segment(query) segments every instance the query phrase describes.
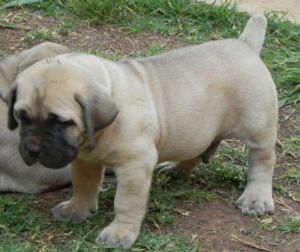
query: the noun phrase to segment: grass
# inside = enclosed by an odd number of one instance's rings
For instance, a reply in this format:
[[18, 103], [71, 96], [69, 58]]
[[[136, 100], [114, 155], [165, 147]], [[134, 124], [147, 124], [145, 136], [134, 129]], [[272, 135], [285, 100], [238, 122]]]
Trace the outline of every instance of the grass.
[[[230, 168], [230, 164], [233, 160], [228, 158], [228, 154], [232, 153], [235, 160], [242, 155], [239, 150], [234, 154], [234, 150], [227, 147], [222, 147], [219, 153], [219, 157], [209, 165], [201, 165], [194, 170], [191, 178], [186, 177], [182, 178], [173, 177], [171, 172], [159, 174], [155, 173], [148, 208], [148, 213], [144, 222], [142, 234], [132, 250], [133, 251], [197, 251], [199, 244], [190, 243], [187, 239], [179, 238], [171, 235], [161, 234], [159, 235], [152, 231], [156, 229], [160, 230], [176, 222], [179, 217], [188, 214], [185, 209], [184, 204], [208, 202], [218, 197], [217, 193], [217, 189], [228, 188], [226, 189], [240, 188], [244, 185], [245, 179], [245, 175], [244, 170], [235, 170], [235, 167]], [[54, 221], [49, 210], [49, 207], [44, 205], [47, 200], [36, 196], [23, 195], [18, 197], [9, 195], [0, 198], [0, 222], [5, 224], [0, 226], [0, 251], [31, 251], [35, 250], [58, 251], [62, 251], [66, 250], [71, 251], [111, 251], [102, 247], [95, 247], [94, 240], [99, 231], [108, 224], [113, 217], [113, 199], [115, 192], [115, 188], [101, 194], [99, 198], [99, 209], [96, 216], [82, 224], [76, 225], [61, 223]], [[221, 161], [217, 161], [220, 157]]]
[[291, 154], [297, 158], [300, 158], [300, 148], [299, 150], [300, 142], [300, 138], [296, 135], [291, 135], [289, 136], [288, 136], [284, 143], [283, 147], [284, 153]]
[[[54, 1], [44, 1], [41, 3], [31, 5], [36, 9], [44, 10], [44, 14], [58, 16], [64, 15], [73, 16], [74, 23], [78, 23], [78, 17], [93, 24], [113, 23], [121, 26], [129, 32], [135, 33], [144, 30], [148, 30], [182, 38], [186, 43], [198, 43], [214, 39], [218, 39], [238, 36], [244, 27], [248, 17], [244, 14], [238, 13], [235, 8], [224, 5], [220, 7], [212, 7], [190, 0], [113, 0], [86, 0], [84, 3], [79, 0], [59, 0]], [[277, 13], [272, 13], [268, 15], [269, 23], [267, 36], [262, 55], [263, 58], [270, 70], [279, 91], [280, 105], [294, 104], [300, 101], [300, 46], [299, 42], [300, 34], [300, 27], [285, 20]], [[69, 27], [71, 23], [69, 18]]]
[[27, 32], [25, 38], [24, 38], [26, 42], [37, 41], [52, 41], [53, 37], [53, 33], [47, 29], [45, 27], [44, 29], [40, 29], [32, 31]]
[[[224, 5], [220, 7], [213, 7], [202, 4], [192, 0], [113, 0], [87, 0], [83, 2], [79, 0], [58, 0], [54, 1], [44, 1], [30, 5], [33, 9], [43, 10], [44, 15], [49, 15], [59, 17], [64, 16], [68, 21], [65, 27], [60, 27], [59, 30], [64, 32], [80, 23], [78, 19], [94, 24], [113, 23], [121, 26], [129, 32], [135, 33], [144, 30], [148, 30], [182, 38], [187, 43], [198, 43], [214, 39], [237, 37], [243, 29], [248, 18], [245, 14], [238, 13], [235, 8]], [[300, 46], [299, 42], [300, 34], [300, 27], [285, 20], [277, 13], [272, 13], [268, 15], [269, 23], [267, 37], [262, 53], [262, 57], [271, 72], [279, 92], [280, 106], [296, 103], [300, 101]], [[36, 37], [44, 37], [45, 40], [49, 39], [49, 34], [41, 34]]]
[[85, 53], [87, 53], [97, 55], [101, 57], [103, 57], [110, 60], [115, 60], [115, 61], [133, 57], [138, 58], [156, 55], [156, 54], [161, 53], [165, 51], [165, 49], [164, 45], [158, 44], [151, 47], [145, 51], [144, 52], [136, 51], [130, 52], [130, 53], [126, 55], [118, 51], [113, 53], [107, 52], [100, 49], [101, 50], [86, 50]]
[[279, 229], [282, 233], [286, 234], [291, 233], [300, 233], [300, 220], [299, 216], [291, 218], [285, 223], [280, 226], [279, 225]]
[[[237, 13], [235, 8], [227, 8], [227, 6], [213, 7], [187, 0], [89, 0], [85, 1], [75, 0], [55, 0], [31, 4], [30, 8], [40, 11], [45, 15], [59, 18], [61, 21], [54, 32], [64, 34], [76, 30], [77, 26], [88, 23], [95, 25], [110, 23], [122, 27], [126, 32], [137, 33], [145, 30], [161, 33], [167, 36], [175, 36], [188, 44], [200, 43], [214, 39], [229, 38], [238, 36], [242, 30], [248, 18], [245, 14]], [[149, 202], [149, 210], [144, 224], [142, 233], [132, 251], [197, 251], [199, 244], [192, 244], [187, 240], [164, 234], [158, 235], [156, 230], [174, 224], [179, 217], [185, 214], [185, 205], [207, 202], [219, 197], [218, 190], [225, 190], [231, 192], [241, 192], [246, 183], [246, 151], [241, 147], [234, 148], [227, 145], [221, 146], [216, 156], [209, 165], [201, 164], [193, 172], [191, 178], [178, 179], [167, 172], [159, 175], [155, 174]], [[6, 195], [0, 198], [0, 251], [112, 251], [103, 247], [99, 248], [94, 245], [94, 240], [99, 231], [113, 218], [113, 198], [115, 188], [100, 195], [99, 213], [92, 219], [80, 225], [74, 225], [54, 222], [47, 207], [41, 207], [41, 198], [37, 196], [14, 196]], [[263, 59], [271, 71], [279, 92], [280, 106], [300, 102], [300, 27], [283, 20], [277, 13], [268, 15], [269, 22], [267, 36], [262, 55]], [[150, 48], [145, 52], [132, 52], [129, 56], [118, 52], [112, 55], [100, 50], [88, 51], [114, 60], [122, 59], [126, 57], [139, 57], [155, 55], [163, 52], [167, 49], [162, 45], [158, 44]], [[42, 29], [26, 32], [25, 41], [32, 42], [49, 40], [53, 39], [53, 31]], [[284, 233], [299, 232], [299, 219], [291, 219], [280, 226], [279, 230]], [[285, 174], [284, 179], [299, 185], [300, 180], [298, 167], [294, 167]], [[284, 151], [289, 152], [294, 151], [300, 144], [295, 136], [287, 138], [284, 144]], [[289, 188], [279, 184], [274, 184], [274, 190], [285, 195], [289, 195]], [[0, 56], [6, 55], [6, 51], [0, 50]]]
[[285, 177], [289, 179], [290, 182], [295, 182], [296, 184], [300, 184], [300, 172], [299, 167], [294, 167], [290, 169], [289, 169], [285, 175]]
[[7, 51], [0, 49], [0, 59], [6, 57], [8, 55]]
[[[95, 246], [94, 241], [98, 233], [109, 221], [112, 217], [112, 211], [107, 210], [112, 207], [112, 193], [108, 193], [100, 198], [102, 203], [97, 215], [92, 219], [80, 225], [76, 225], [54, 222], [49, 211], [40, 208], [41, 203], [38, 196], [22, 196], [17, 198], [10, 196], [0, 197], [0, 223], [4, 223], [0, 225], [0, 251], [38, 251], [36, 250], [50, 251], [113, 251], [103, 247]], [[142, 232], [141, 237], [132, 251], [190, 251], [197, 246], [189, 243], [186, 239], [174, 237], [170, 235], [159, 235], [152, 233], [145, 227]], [[103, 214], [109, 211], [111, 214]]]

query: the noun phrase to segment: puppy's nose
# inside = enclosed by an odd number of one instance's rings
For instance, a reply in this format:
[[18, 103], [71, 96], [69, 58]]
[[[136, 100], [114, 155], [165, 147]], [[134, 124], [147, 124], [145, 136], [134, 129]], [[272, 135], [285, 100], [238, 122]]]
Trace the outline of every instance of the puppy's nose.
[[28, 151], [32, 157], [37, 158], [41, 150], [41, 141], [38, 137], [32, 136], [33, 137], [28, 137], [25, 141], [24, 146], [25, 144], [25, 147]]

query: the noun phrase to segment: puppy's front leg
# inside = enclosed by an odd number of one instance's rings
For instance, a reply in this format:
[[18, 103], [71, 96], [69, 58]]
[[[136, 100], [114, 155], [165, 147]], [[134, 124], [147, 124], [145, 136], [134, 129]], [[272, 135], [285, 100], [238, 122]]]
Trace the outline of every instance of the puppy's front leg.
[[115, 170], [117, 176], [118, 182], [114, 205], [116, 216], [110, 225], [103, 229], [96, 240], [96, 243], [105, 242], [109, 248], [120, 248], [127, 249], [131, 247], [139, 235], [141, 224], [146, 212], [149, 191], [151, 183], [152, 173], [157, 161], [157, 158], [147, 156], [147, 160], [134, 160], [122, 165], [121, 167], [117, 167]]
[[55, 218], [61, 221], [69, 221], [73, 223], [79, 223], [83, 221], [92, 215], [96, 213], [97, 209], [97, 198], [101, 183], [102, 179], [102, 170], [103, 168], [80, 159], [76, 159], [72, 165], [72, 173], [73, 195], [74, 195], [72, 199], [61, 203], [52, 209], [53, 214]]

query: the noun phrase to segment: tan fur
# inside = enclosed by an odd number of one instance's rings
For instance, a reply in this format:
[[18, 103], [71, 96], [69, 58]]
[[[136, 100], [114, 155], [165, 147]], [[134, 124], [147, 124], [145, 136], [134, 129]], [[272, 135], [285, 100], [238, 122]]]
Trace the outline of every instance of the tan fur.
[[[115, 199], [115, 217], [111, 224], [102, 230], [96, 242], [104, 241], [110, 247], [130, 248], [138, 236], [141, 224], [145, 214], [153, 170], [158, 162], [195, 160], [203, 153], [209, 157], [215, 150], [218, 143], [222, 139], [235, 137], [243, 140], [249, 148], [249, 175], [247, 187], [237, 203], [244, 213], [255, 213], [262, 214], [273, 212], [274, 208], [272, 197], [272, 175], [275, 159], [274, 149], [276, 140], [277, 108], [277, 97], [275, 87], [270, 74], [258, 55], [260, 46], [255, 40], [256, 33], [261, 44], [266, 25], [266, 19], [259, 15], [251, 19], [242, 38], [211, 42], [172, 51], [158, 56], [141, 59], [135, 59], [118, 62], [112, 62], [95, 56], [83, 54], [71, 54], [58, 56], [53, 62], [42, 61], [23, 72], [16, 80], [17, 100], [14, 106], [15, 114], [20, 108], [31, 112], [31, 118], [45, 118], [50, 112], [74, 121], [82, 137], [79, 158], [86, 162], [109, 167], [116, 173], [118, 184]], [[106, 110], [107, 115], [115, 113], [110, 101], [114, 102], [119, 112], [112, 124], [94, 134], [96, 145], [92, 147], [87, 141], [81, 108], [75, 98], [79, 95], [87, 104], [91, 99], [97, 101], [103, 97], [110, 97], [111, 101], [105, 98], [101, 106], [96, 103], [90, 108], [102, 118], [101, 114]], [[79, 195], [75, 192], [73, 200], [62, 203], [64, 207], [54, 209], [55, 216], [61, 220], [78, 221], [74, 216], [85, 216], [91, 206], [96, 204], [96, 198], [95, 182], [91, 183], [92, 196], [84, 184], [90, 184], [86, 176], [81, 176], [85, 180], [74, 184], [74, 190], [80, 192], [82, 201], [94, 199], [94, 203], [82, 204], [80, 209], [71, 202], [79, 201]], [[34, 107], [36, 103], [36, 89], [42, 99], [39, 110]]]
[[42, 59], [56, 56], [56, 55], [69, 52], [69, 49], [61, 45], [53, 43], [46, 42], [24, 51], [18, 54], [10, 56], [0, 62], [0, 99], [0, 126], [0, 140], [1, 144], [0, 151], [0, 191], [9, 191], [27, 193], [39, 193], [43, 191], [56, 189], [71, 183], [71, 170], [69, 166], [60, 170], [52, 170], [44, 167], [39, 164], [36, 164], [31, 167], [25, 165], [18, 152], [18, 148], [19, 136], [18, 132], [10, 132], [7, 128], [7, 106], [4, 101], [14, 81], [21, 72], [33, 64]]
[[[78, 158], [72, 164], [72, 179], [73, 191], [74, 197], [70, 201], [61, 203], [54, 208], [53, 212], [56, 218], [62, 221], [69, 220], [75, 223], [79, 223], [96, 213], [98, 208], [97, 203], [97, 196], [102, 182], [103, 176], [102, 167], [98, 165], [92, 164]], [[60, 213], [56, 215], [57, 211]]]

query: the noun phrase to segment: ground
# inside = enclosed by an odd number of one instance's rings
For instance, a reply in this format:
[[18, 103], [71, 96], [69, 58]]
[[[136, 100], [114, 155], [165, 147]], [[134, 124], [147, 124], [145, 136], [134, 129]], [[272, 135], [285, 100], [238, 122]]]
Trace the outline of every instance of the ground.
[[[290, 20], [294, 22], [300, 23], [300, 1], [296, 0], [236, 0], [238, 1], [233, 1], [230, 3], [238, 5], [238, 9], [242, 11], [245, 11], [251, 14], [251, 15], [259, 12], [260, 13], [265, 13], [265, 11], [277, 11], [287, 13], [286, 17]], [[202, 0], [203, 2], [210, 3], [224, 4], [227, 0]]]
[[[285, 105], [280, 110], [277, 151], [277, 162], [274, 175], [274, 196], [276, 208], [276, 214], [262, 217], [242, 215], [240, 211], [234, 207], [234, 203], [245, 185], [246, 151], [241, 143], [235, 140], [224, 142], [210, 165], [201, 164], [190, 176], [174, 177], [171, 172], [156, 173], [154, 177], [149, 208], [141, 237], [132, 251], [292, 251], [300, 251], [300, 170], [300, 104]], [[137, 57], [156, 54], [170, 49], [184, 46], [191, 43], [190, 37], [169, 33], [141, 29], [133, 30], [117, 24], [94, 25], [87, 22], [70, 22], [65, 18], [56, 18], [46, 15], [42, 12], [25, 9], [7, 10], [1, 16], [5, 24], [14, 24], [13, 29], [4, 28], [0, 29], [0, 53], [4, 56], [48, 40], [64, 44], [75, 50], [93, 53], [112, 59], [118, 59], [126, 57]], [[71, 188], [35, 196], [10, 194], [0, 195], [0, 251], [86, 251], [97, 250], [93, 243], [97, 234], [113, 217], [113, 195], [115, 191], [113, 179], [109, 177], [105, 185], [109, 190], [100, 194], [99, 213], [82, 225], [61, 224], [52, 219], [49, 209], [71, 196]], [[211, 33], [211, 39], [219, 38], [221, 34]], [[98, 248], [99, 251], [106, 251], [105, 248]], [[268, 55], [263, 53], [267, 61]]]

